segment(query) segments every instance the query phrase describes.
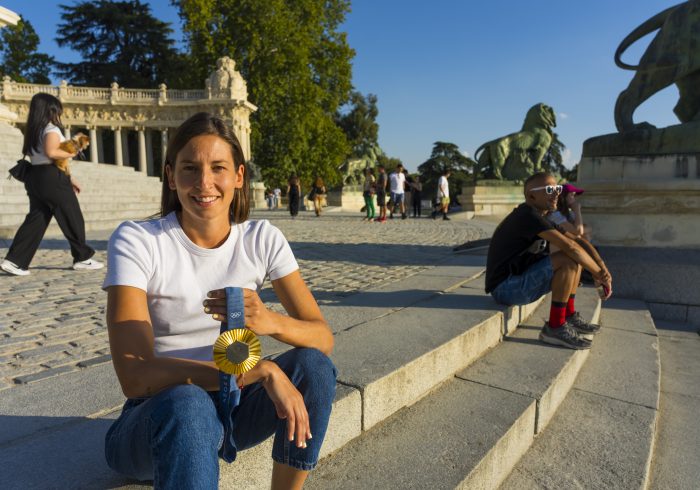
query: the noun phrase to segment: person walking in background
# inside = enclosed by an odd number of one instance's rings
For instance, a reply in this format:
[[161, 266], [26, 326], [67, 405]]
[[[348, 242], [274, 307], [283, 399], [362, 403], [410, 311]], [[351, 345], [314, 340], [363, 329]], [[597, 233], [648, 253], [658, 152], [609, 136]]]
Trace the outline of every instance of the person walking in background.
[[280, 207], [282, 191], [279, 187], [276, 187], [273, 191], [273, 207], [274, 209], [278, 209]]
[[288, 180], [287, 195], [289, 206], [290, 215], [294, 218], [298, 215], [301, 194], [301, 190], [298, 177], [293, 173]]
[[266, 201], [268, 208], [269, 211], [272, 211], [274, 206], [274, 194], [270, 188], [266, 189]]
[[390, 174], [389, 178], [391, 197], [391, 206], [389, 219], [393, 219], [393, 215], [396, 210], [401, 211], [401, 219], [406, 219], [405, 202], [405, 187], [406, 177], [404, 173], [404, 169], [402, 164], [398, 164], [397, 168]]
[[447, 215], [450, 201], [449, 192], [449, 186], [448, 179], [451, 173], [449, 169], [445, 169], [438, 181], [437, 196], [437, 203], [440, 205], [439, 210], [435, 210], [432, 215], [433, 219], [436, 219], [438, 212], [442, 212], [443, 220], [451, 220]]
[[379, 209], [379, 217], [377, 221], [381, 223], [386, 222], [386, 189], [388, 180], [384, 165], [377, 165], [378, 174], [375, 187], [376, 189], [376, 195], [377, 205]]
[[324, 184], [323, 179], [319, 176], [317, 176], [314, 181], [310, 195], [310, 199], [313, 201], [315, 214], [318, 217], [320, 217], [322, 210], [322, 201], [325, 196], [326, 192], [326, 188]]
[[363, 196], [365, 204], [366, 214], [365, 221], [374, 222], [375, 214], [374, 197], [376, 185], [376, 180], [373, 171], [373, 169], [368, 167], [365, 171], [365, 176], [363, 188]]
[[69, 243], [73, 260], [73, 270], [101, 269], [103, 264], [93, 259], [95, 252], [86, 242], [84, 219], [76, 195], [81, 189], [77, 181], [72, 177], [67, 175], [52, 164], [52, 160], [71, 158], [75, 156], [58, 148], [65, 139], [62, 132], [63, 127], [61, 122], [62, 104], [56, 97], [45, 93], [37, 93], [31, 100], [24, 137], [23, 154], [30, 156], [31, 166], [26, 177], [25, 188], [29, 197], [30, 210], [16, 234], [5, 259], [0, 266], [6, 273], [22, 276], [29, 274], [29, 267], [53, 216]]
[[410, 183], [411, 191], [411, 196], [412, 214], [413, 218], [419, 218], [422, 213], [422, 207], [421, 203], [422, 195], [422, 184], [420, 180], [420, 176], [416, 175]]

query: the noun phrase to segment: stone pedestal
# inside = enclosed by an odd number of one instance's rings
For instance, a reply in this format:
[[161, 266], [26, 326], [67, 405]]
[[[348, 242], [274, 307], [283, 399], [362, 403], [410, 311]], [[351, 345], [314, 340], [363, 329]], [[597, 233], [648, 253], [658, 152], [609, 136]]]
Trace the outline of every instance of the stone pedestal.
[[250, 184], [250, 194], [249, 198], [250, 202], [250, 209], [267, 209], [267, 204], [265, 198], [265, 187], [264, 183], [260, 182], [254, 182]]
[[700, 133], [700, 123], [690, 123], [661, 129], [642, 129], [622, 134], [614, 134], [591, 138], [584, 143], [583, 157], [579, 165], [578, 185], [586, 191], [582, 198], [582, 213], [587, 224], [591, 225], [596, 244], [643, 247], [700, 247]]
[[625, 133], [600, 136], [584, 141], [582, 160], [579, 165], [577, 185], [586, 191], [581, 197], [583, 219], [591, 227], [593, 243], [601, 247], [601, 253], [612, 273], [614, 294], [646, 301], [655, 318], [700, 324], [700, 297], [688, 285], [696, 284], [700, 277], [700, 129], [700, 123], [688, 123], [661, 129], [641, 129]]
[[359, 212], [364, 205], [362, 186], [351, 186], [345, 185], [341, 190], [328, 192], [326, 199], [328, 206], [334, 206], [339, 207], [342, 211], [353, 212]]
[[501, 181], [486, 181], [479, 182], [474, 186], [466, 186], [462, 188], [462, 193], [460, 197], [460, 201], [465, 211], [474, 213], [474, 217], [483, 216], [489, 216], [504, 217], [508, 214], [516, 207], [524, 201], [523, 186]]

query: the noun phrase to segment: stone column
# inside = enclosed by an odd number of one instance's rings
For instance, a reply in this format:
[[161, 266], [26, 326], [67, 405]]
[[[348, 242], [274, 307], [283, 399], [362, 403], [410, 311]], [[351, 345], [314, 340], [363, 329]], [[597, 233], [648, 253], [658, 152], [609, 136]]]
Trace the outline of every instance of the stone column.
[[129, 129], [125, 129], [121, 139], [122, 143], [122, 148], [123, 164], [128, 167], [131, 163], [128, 143]]
[[137, 127], [138, 137], [138, 159], [139, 171], [144, 174], [147, 174], [147, 160], [146, 151], [145, 132], [143, 127]]
[[153, 132], [147, 128], [146, 133], [146, 161], [147, 175], [152, 176], [156, 176], [154, 169], [153, 146]]
[[166, 128], [161, 130], [161, 163], [163, 168], [164, 168], [166, 159], [167, 148], [168, 142], [168, 129]]
[[68, 140], [70, 140], [72, 136], [71, 135], [71, 127], [69, 126], [65, 126], [64, 133], [65, 138]]
[[94, 126], [89, 128], [90, 146], [90, 161], [93, 163], [99, 163], [98, 154], [98, 142], [97, 131]]
[[98, 161], [103, 163], [106, 162], [104, 154], [104, 138], [106, 137], [106, 133], [102, 129], [96, 128], [97, 136], [96, 142]]
[[111, 128], [114, 132], [114, 138], [115, 160], [115, 164], [118, 166], [123, 166], [124, 162], [122, 152], [122, 137], [121, 128], [117, 127], [118, 128]]

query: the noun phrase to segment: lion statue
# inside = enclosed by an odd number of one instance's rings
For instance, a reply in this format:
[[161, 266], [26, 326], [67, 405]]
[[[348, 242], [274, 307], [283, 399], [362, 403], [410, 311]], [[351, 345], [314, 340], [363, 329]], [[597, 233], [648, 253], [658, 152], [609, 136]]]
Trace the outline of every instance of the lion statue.
[[[615, 63], [621, 68], [635, 71], [635, 75], [625, 90], [619, 94], [614, 111], [616, 127], [621, 132], [628, 131], [638, 127], [654, 127], [646, 122], [635, 126], [633, 116], [635, 109], [653, 95], [674, 83], [678, 86], [679, 100], [674, 111], [681, 123], [700, 120], [700, 47], [700, 0], [691, 0], [666, 9], [644, 22], [628, 35], [621, 43], [615, 52]], [[655, 30], [659, 30], [641, 57], [637, 67], [621, 62], [621, 56], [626, 49], [637, 41]]]
[[550, 147], [552, 140], [552, 128], [556, 126], [556, 119], [553, 109], [547, 105], [540, 103], [533, 106], [528, 110], [521, 131], [482, 144], [476, 151], [474, 155], [480, 169], [489, 177], [501, 180], [521, 181], [539, 170], [542, 159]]

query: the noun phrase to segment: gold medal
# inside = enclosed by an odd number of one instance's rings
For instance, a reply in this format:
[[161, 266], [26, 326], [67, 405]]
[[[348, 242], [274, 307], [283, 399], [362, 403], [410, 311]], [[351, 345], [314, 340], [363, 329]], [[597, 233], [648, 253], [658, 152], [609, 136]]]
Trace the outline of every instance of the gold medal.
[[259, 339], [251, 330], [242, 328], [227, 330], [218, 337], [213, 347], [213, 359], [220, 370], [228, 374], [232, 374], [239, 375], [249, 371], [258, 363], [261, 357], [261, 345]]

